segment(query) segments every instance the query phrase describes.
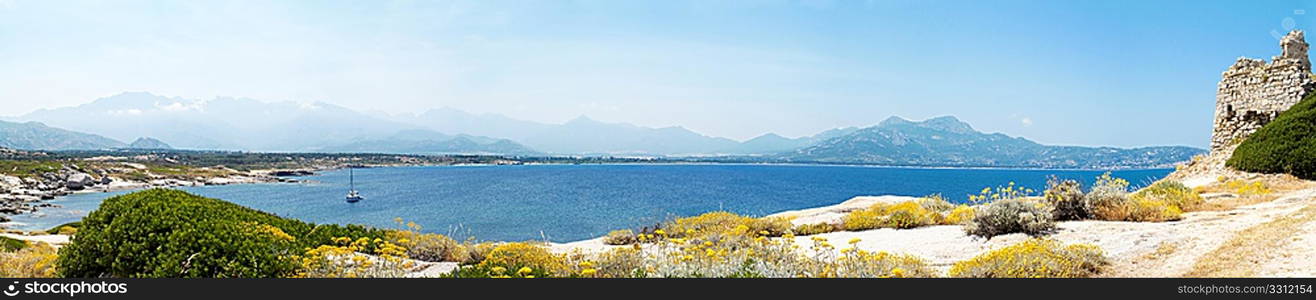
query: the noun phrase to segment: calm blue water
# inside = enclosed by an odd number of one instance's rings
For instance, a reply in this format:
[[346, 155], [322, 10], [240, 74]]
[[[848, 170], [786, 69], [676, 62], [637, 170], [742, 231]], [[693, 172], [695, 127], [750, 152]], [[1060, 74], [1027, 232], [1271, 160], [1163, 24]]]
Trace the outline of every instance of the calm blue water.
[[[344, 201], [348, 178], [346, 171], [336, 171], [303, 178], [313, 183], [291, 184], [258, 184], [183, 188], [188, 191], [285, 216], [318, 223], [351, 223], [396, 228], [393, 219], [399, 217], [426, 226], [425, 231], [490, 240], [510, 240], [547, 239], [560, 242], [592, 238], [615, 229], [652, 225], [674, 216], [686, 216], [723, 209], [743, 214], [759, 216], [781, 211], [829, 205], [860, 195], [901, 195], [918, 196], [939, 193], [959, 202], [987, 186], [1004, 185], [1013, 180], [1018, 185], [1041, 190], [1048, 174], [1090, 183], [1101, 171], [968, 169], [926, 169], [832, 166], [731, 165], [540, 165], [536, 166], [463, 166], [356, 169], [356, 185], [367, 199], [350, 205]], [[101, 200], [121, 193], [76, 194], [51, 201], [64, 207], [47, 209], [36, 215], [20, 215], [13, 218], [24, 230], [44, 229], [79, 219], [98, 206]], [[1142, 185], [1167, 175], [1171, 169], [1116, 171], [1114, 175]]]

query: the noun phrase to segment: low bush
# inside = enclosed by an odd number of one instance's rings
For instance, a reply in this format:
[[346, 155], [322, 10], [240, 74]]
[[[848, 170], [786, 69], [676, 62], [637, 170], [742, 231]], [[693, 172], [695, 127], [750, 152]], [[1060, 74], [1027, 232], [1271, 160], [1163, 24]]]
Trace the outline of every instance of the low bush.
[[413, 222], [405, 222], [400, 218], [396, 218], [395, 222], [404, 226], [406, 230], [391, 231], [389, 241], [406, 249], [407, 257], [417, 260], [431, 262], [468, 262], [470, 253], [465, 249], [464, 245], [445, 235], [421, 232], [423, 227]]
[[[345, 237], [341, 237], [334, 240], [335, 245], [323, 245], [306, 250], [304, 254], [297, 256], [300, 262], [297, 277], [310, 278], [397, 278], [404, 277], [415, 264], [406, 259], [407, 249], [390, 242], [377, 238], [373, 241], [368, 238], [353, 239]], [[361, 254], [371, 248], [373, 256]]]
[[1047, 188], [1044, 192], [1044, 199], [1054, 208], [1053, 217], [1057, 220], [1079, 220], [1089, 218], [1088, 208], [1085, 201], [1085, 196], [1081, 189], [1081, 185], [1076, 180], [1061, 180], [1054, 176], [1050, 176], [1047, 182]]
[[609, 245], [628, 245], [636, 243], [638, 241], [636, 236], [634, 232], [628, 229], [623, 230], [615, 230], [608, 233], [603, 239], [603, 243]]
[[[868, 252], [852, 247], [838, 250], [823, 238], [815, 236], [813, 244], [805, 250], [795, 244], [794, 235], [788, 234], [779, 239], [757, 238], [752, 244], [731, 246], [674, 239], [656, 245], [643, 251], [626, 251], [628, 262], [643, 262], [642, 267], [629, 267], [636, 276], [664, 278], [794, 278], [799, 277], [822, 278], [851, 277], [932, 277], [937, 273], [923, 260], [916, 257], [882, 252]], [[859, 240], [852, 240], [851, 245], [856, 244]]]
[[554, 277], [567, 277], [572, 275], [570, 266], [565, 255], [551, 253], [548, 248], [541, 245], [523, 242], [501, 244], [495, 247], [480, 263], [472, 268], [478, 272], [484, 272], [489, 277], [539, 278]]
[[56, 276], [55, 261], [57, 258], [57, 251], [51, 246], [44, 243], [36, 243], [16, 249], [0, 252], [0, 278], [49, 278]]
[[955, 263], [947, 274], [952, 277], [991, 278], [1087, 278], [1098, 274], [1108, 263], [1101, 250], [1096, 246], [1084, 244], [1063, 245], [1053, 240], [1035, 238], [979, 255], [971, 259]]
[[884, 252], [870, 252], [851, 248], [835, 259], [835, 267], [830, 268], [836, 272], [826, 277], [849, 278], [918, 278], [935, 277], [937, 272], [922, 259], [911, 255], [895, 254]]
[[826, 223], [816, 223], [812, 224], [802, 224], [795, 227], [792, 231], [795, 235], [806, 236], [833, 232], [841, 230], [837, 225]]
[[1092, 198], [1101, 200], [1091, 202], [1094, 214], [1099, 219], [1111, 221], [1160, 222], [1180, 219], [1182, 212], [1200, 207], [1204, 202], [1197, 192], [1178, 182], [1165, 180], [1156, 183], [1133, 194], [1119, 193], [1124, 189], [1119, 186], [1125, 183], [1116, 182], [1115, 184], [1101, 183], [1113, 186], [1105, 194]]
[[945, 198], [939, 194], [934, 194], [919, 198], [917, 202], [925, 209], [933, 212], [944, 213], [948, 212], [956, 207], [956, 205], [952, 204]]
[[957, 206], [946, 214], [941, 223], [944, 225], [960, 225], [971, 221], [975, 215], [975, 211], [974, 207], [966, 205]]
[[[338, 237], [369, 238], [387, 238], [385, 231], [358, 226], [317, 225], [280, 217], [220, 200], [202, 197], [176, 190], [154, 189], [109, 198], [85, 218], [78, 234], [73, 236], [70, 243], [59, 250], [58, 269], [62, 277], [281, 277], [297, 275], [298, 261], [290, 258], [303, 254], [307, 250], [330, 244]], [[374, 251], [375, 245], [368, 245], [366, 251]]]
[[881, 228], [890, 228], [905, 229], [937, 224], [942, 220], [941, 214], [927, 209], [917, 201], [907, 201], [892, 204], [884, 203], [878, 203], [864, 209], [851, 212], [842, 218], [842, 228], [853, 231]]
[[1311, 180], [1316, 179], [1316, 94], [1311, 94], [1244, 139], [1233, 152], [1225, 165], [1244, 171], [1266, 173], [1286, 173], [1301, 178]]
[[977, 209], [972, 219], [964, 225], [964, 229], [967, 234], [990, 239], [994, 236], [1013, 233], [1023, 233], [1033, 236], [1039, 236], [1051, 233], [1055, 229], [1055, 225], [1050, 206], [1042, 201], [1027, 199], [1011, 198], [995, 201], [984, 205]]
[[1231, 180], [1224, 183], [1226, 187], [1234, 193], [1243, 196], [1249, 196], [1266, 195], [1271, 193], [1269, 186], [1263, 181], [1251, 181], [1251, 182], [1244, 180]]
[[63, 224], [54, 227], [46, 231], [48, 234], [52, 234], [71, 235], [76, 233], [78, 228], [80, 228], [82, 223], [81, 221], [72, 222]]
[[27, 247], [27, 243], [21, 240], [0, 236], [0, 251], [15, 251], [20, 250]]
[[429, 233], [419, 233], [403, 231], [403, 234], [398, 234], [394, 241], [406, 249], [406, 253], [409, 258], [422, 261], [433, 262], [467, 262], [469, 259], [469, 252], [465, 249], [463, 245], [444, 235]]
[[644, 254], [641, 250], [631, 247], [619, 247], [597, 254], [589, 261], [595, 271], [591, 274], [583, 274], [588, 272], [582, 269], [582, 275], [587, 277], [608, 278], [645, 278], [647, 270], [645, 266], [646, 260]]
[[1127, 207], [1129, 202], [1128, 191], [1129, 184], [1126, 180], [1114, 177], [1108, 172], [1099, 176], [1094, 183], [1091, 189], [1084, 197], [1086, 205], [1092, 217], [1097, 219], [1106, 220], [1124, 220], [1128, 218], [1129, 214]]
[[789, 219], [776, 217], [766, 218], [756, 218], [743, 216], [723, 211], [707, 213], [692, 217], [678, 218], [663, 224], [651, 234], [641, 234], [636, 237], [641, 241], [656, 241], [673, 238], [705, 240], [719, 242], [728, 242], [735, 240], [742, 242], [748, 239], [761, 236], [775, 237], [786, 233], [794, 227]]
[[486, 242], [474, 243], [468, 242], [463, 244], [463, 248], [466, 250], [467, 262], [479, 262], [484, 260], [492, 250], [498, 246], [497, 244], [490, 242]]

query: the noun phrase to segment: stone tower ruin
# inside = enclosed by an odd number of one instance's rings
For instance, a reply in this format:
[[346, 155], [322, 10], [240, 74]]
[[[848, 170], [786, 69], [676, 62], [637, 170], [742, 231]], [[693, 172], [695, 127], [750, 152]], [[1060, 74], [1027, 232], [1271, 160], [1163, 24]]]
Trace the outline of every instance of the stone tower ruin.
[[1294, 30], [1281, 39], [1280, 44], [1282, 52], [1268, 63], [1260, 59], [1240, 58], [1222, 74], [1222, 79], [1218, 85], [1213, 133], [1210, 150], [1212, 154], [1225, 149], [1231, 149], [1240, 140], [1258, 129], [1301, 100], [1316, 87], [1316, 81], [1311, 73], [1311, 66], [1308, 56], [1308, 45], [1305, 40], [1303, 31]]

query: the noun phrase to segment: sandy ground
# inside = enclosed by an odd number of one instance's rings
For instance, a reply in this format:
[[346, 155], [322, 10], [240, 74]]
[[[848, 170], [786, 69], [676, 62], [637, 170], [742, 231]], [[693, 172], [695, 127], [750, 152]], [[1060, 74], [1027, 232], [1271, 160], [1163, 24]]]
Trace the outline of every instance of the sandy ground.
[[1262, 276], [1277, 277], [1316, 277], [1316, 222], [1308, 222], [1302, 228], [1301, 233], [1291, 238], [1286, 245], [1276, 249], [1267, 258], [1258, 271]]
[[[1191, 270], [1199, 257], [1218, 248], [1240, 231], [1293, 213], [1302, 208], [1316, 204], [1316, 187], [1285, 193], [1274, 201], [1238, 207], [1228, 211], [1207, 211], [1186, 213], [1181, 221], [1155, 223], [1094, 221], [1071, 221], [1058, 223], [1059, 230], [1048, 237], [1067, 243], [1089, 243], [1101, 247], [1112, 260], [1105, 277], [1179, 277]], [[795, 238], [798, 245], [810, 245], [812, 236], [823, 237], [838, 245], [856, 237], [862, 240], [856, 245], [863, 250], [910, 254], [921, 257], [942, 270], [948, 269], [954, 262], [971, 258], [986, 251], [1013, 244], [1029, 238], [1022, 234], [999, 235], [989, 240], [967, 236], [958, 225], [925, 227], [913, 229], [881, 229], [851, 232], [837, 232]], [[1303, 233], [1272, 253], [1257, 269], [1256, 277], [1312, 276], [1316, 271], [1316, 222], [1304, 224]], [[823, 222], [838, 222], [845, 212], [881, 201], [902, 201], [912, 199], [908, 197], [882, 196], [878, 197], [858, 197], [836, 205], [781, 213], [772, 215], [794, 217], [795, 224], [809, 224]], [[551, 245], [553, 250], [559, 252], [598, 252], [614, 247], [603, 244], [601, 238]]]
[[57, 247], [61, 246], [68, 243], [70, 236], [64, 235], [25, 235], [6, 233], [0, 233], [0, 236], [21, 240], [47, 243]]

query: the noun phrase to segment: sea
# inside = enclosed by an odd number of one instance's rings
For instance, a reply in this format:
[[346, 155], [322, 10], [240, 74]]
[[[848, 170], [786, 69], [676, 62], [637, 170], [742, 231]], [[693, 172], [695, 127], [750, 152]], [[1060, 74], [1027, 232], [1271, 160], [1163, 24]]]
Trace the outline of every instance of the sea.
[[[614, 230], [652, 226], [673, 218], [715, 211], [728, 211], [751, 216], [836, 204], [856, 196], [869, 195], [923, 196], [939, 194], [953, 202], [964, 202], [985, 188], [1011, 184], [1042, 191], [1049, 176], [1077, 180], [1087, 185], [1105, 171], [1076, 170], [925, 168], [807, 165], [701, 164], [605, 164], [601, 165], [497, 165], [393, 167], [354, 169], [355, 186], [366, 199], [356, 203], [345, 202], [349, 179], [347, 170], [326, 171], [313, 176], [297, 177], [304, 182], [185, 187], [179, 189], [283, 216], [318, 223], [361, 224], [384, 228], [402, 228], [397, 219], [422, 225], [422, 231], [449, 235], [460, 240], [501, 241], [541, 240], [564, 242], [593, 238]], [[59, 207], [43, 209], [36, 213], [12, 216], [11, 228], [36, 230], [78, 220], [95, 210], [104, 199], [132, 191], [101, 193], [78, 193], [49, 201]], [[1171, 173], [1171, 169], [1114, 170], [1112, 175], [1129, 180], [1134, 186], [1146, 185]]]

